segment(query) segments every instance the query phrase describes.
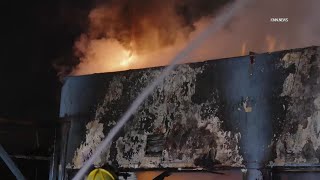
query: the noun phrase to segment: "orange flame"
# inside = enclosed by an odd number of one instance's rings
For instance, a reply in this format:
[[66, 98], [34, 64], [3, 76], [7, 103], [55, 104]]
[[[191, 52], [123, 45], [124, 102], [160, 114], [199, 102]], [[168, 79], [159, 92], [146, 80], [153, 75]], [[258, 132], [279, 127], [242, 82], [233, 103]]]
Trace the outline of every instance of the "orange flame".
[[132, 64], [135, 59], [135, 57], [131, 51], [126, 51], [128, 52], [122, 52], [125, 54], [125, 58], [119, 63], [120, 65], [121, 66], [127, 68], [129, 68], [131, 64]]
[[[146, 1], [147, 5], [125, 0], [120, 0], [102, 4], [91, 10], [89, 14], [89, 25], [88, 32], [84, 33], [85, 38], [80, 37], [75, 44], [75, 56], [80, 59], [80, 64], [73, 68], [72, 75], [88, 74], [102, 72], [108, 72], [167, 65], [173, 57], [191, 41], [192, 37], [206, 28], [216, 14], [206, 15], [194, 19], [190, 24], [192, 26], [185, 26], [186, 21], [191, 17], [189, 13], [177, 13], [176, 3], [179, 7], [189, 7], [187, 2], [191, 2], [191, 6], [185, 10], [196, 10], [194, 14], [198, 17], [198, 12], [203, 12], [202, 7], [208, 8], [195, 2], [203, 2], [199, 1], [162, 0]], [[227, 28], [221, 31], [214, 37], [206, 39], [206, 42], [188, 56], [188, 60], [193, 62], [245, 55], [250, 51], [261, 53], [263, 52], [295, 48], [319, 44], [320, 41], [316, 32], [319, 23], [315, 23], [319, 16], [318, 10], [314, 4], [316, 0], [311, 3], [302, 3], [297, 0], [290, 1], [291, 8], [287, 9], [288, 3], [284, 1], [279, 2], [274, 0], [260, 2], [255, 4], [252, 8], [247, 9], [240, 14], [236, 21], [231, 21]], [[282, 15], [295, 20], [287, 23], [267, 23], [261, 19], [268, 20], [270, 13]], [[188, 15], [186, 20], [182, 14]], [[278, 8], [273, 8], [276, 2]], [[128, 50], [133, 50], [132, 56]], [[70, 68], [67, 63], [67, 72]], [[223, 8], [220, 13], [224, 13]], [[309, 28], [304, 28], [304, 25]]]
[[268, 35], [266, 37], [267, 45], [268, 47], [267, 48], [269, 52], [274, 51], [276, 48], [276, 44], [277, 42], [275, 37]]
[[242, 45], [241, 50], [241, 55], [244, 56], [246, 54], [247, 50], [247, 44], [245, 41]]

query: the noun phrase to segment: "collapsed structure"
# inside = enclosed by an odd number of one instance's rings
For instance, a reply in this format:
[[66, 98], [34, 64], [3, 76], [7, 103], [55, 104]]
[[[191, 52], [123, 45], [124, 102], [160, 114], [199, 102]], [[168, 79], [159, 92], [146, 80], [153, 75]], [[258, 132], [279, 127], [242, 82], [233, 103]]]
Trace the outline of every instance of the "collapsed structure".
[[[113, 141], [113, 142], [95, 163], [97, 166], [107, 164], [126, 171], [133, 171], [147, 169], [189, 168], [200, 170], [211, 170], [225, 168], [244, 168], [248, 178], [256, 177], [260, 178], [270, 176], [263, 171], [269, 171], [274, 167], [314, 167], [318, 165], [320, 160], [320, 47], [308, 47], [306, 48], [259, 54], [247, 56], [179, 65], [163, 82], [143, 104]], [[62, 149], [61, 165], [67, 169], [79, 169], [92, 153], [132, 102], [147, 85], [162, 72], [163, 67], [71, 77], [66, 78], [62, 91], [60, 115], [64, 123]], [[62, 168], [61, 176], [68, 176], [67, 172]]]

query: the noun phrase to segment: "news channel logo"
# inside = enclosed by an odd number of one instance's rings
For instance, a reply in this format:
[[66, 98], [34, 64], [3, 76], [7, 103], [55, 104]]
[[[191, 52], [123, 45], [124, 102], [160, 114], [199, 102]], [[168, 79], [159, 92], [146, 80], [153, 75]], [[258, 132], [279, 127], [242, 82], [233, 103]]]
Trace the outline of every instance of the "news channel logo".
[[289, 22], [289, 18], [278, 18], [272, 17], [271, 19], [270, 17], [270, 22], [277, 23], [285, 23]]

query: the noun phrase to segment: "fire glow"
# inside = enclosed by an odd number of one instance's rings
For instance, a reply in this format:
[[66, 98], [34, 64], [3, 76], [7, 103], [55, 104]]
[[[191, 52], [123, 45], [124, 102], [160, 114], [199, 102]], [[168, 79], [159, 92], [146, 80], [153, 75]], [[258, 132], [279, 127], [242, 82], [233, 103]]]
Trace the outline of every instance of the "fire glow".
[[[122, 71], [124, 70], [167, 65], [175, 55], [189, 43], [192, 38], [206, 27], [208, 21], [216, 14], [223, 10], [227, 3], [216, 5], [212, 5], [207, 12], [204, 8], [211, 1], [205, 0], [195, 1], [197, 0], [183, 1], [178, 0], [148, 1], [142, 5], [140, 4], [146, 1], [138, 0], [135, 4], [127, 0], [120, 0], [116, 1], [112, 1], [94, 8], [89, 15], [89, 25], [88, 32], [81, 35], [75, 43], [75, 56], [81, 61], [73, 70], [72, 75], [77, 75], [106, 72]], [[315, 45], [319, 45], [320, 41], [319, 37], [320, 33], [316, 29], [320, 27], [320, 23], [316, 20], [319, 14], [316, 8], [316, 3], [320, 5], [320, 1], [312, 0], [308, 0], [303, 3], [297, 0], [283, 0], [279, 2], [275, 0], [269, 1], [258, 1], [252, 4], [233, 21], [224, 28], [214, 39], [209, 37], [203, 45], [189, 55], [185, 62], [193, 62], [230, 57], [247, 55], [249, 51], [260, 53]], [[291, 18], [287, 23], [274, 23], [270, 22], [270, 18], [275, 16]], [[196, 13], [190, 15], [198, 18], [191, 18], [176, 10], [176, 6], [182, 6], [188, 10]], [[290, 3], [290, 9], [286, 8], [288, 3]], [[202, 3], [205, 5], [198, 7], [197, 5]]]

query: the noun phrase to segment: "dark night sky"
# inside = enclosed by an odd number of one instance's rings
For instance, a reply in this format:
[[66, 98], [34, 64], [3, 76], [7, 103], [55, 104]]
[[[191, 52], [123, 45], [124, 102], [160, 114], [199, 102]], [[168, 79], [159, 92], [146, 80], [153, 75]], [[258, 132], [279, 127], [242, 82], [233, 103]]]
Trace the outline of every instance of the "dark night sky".
[[[64, 63], [72, 62], [72, 49], [74, 40], [85, 30], [86, 24], [87, 14], [90, 8], [91, 0], [54, 0], [32, 1], [24, 1], [20, 0], [1, 4], [1, 31], [1, 40], [2, 48], [0, 70], [0, 119], [6, 118], [10, 120], [21, 121], [32, 121], [32, 126], [13, 126], [9, 123], [0, 123], [0, 142], [9, 154], [19, 154], [26, 155], [30, 154], [48, 156], [53, 143], [55, 125], [58, 119], [61, 84], [53, 65], [57, 58], [64, 57], [68, 60]], [[36, 175], [39, 179], [48, 179], [49, 167], [47, 161], [29, 161], [18, 159], [14, 159], [15, 162], [26, 177], [33, 180]], [[0, 179], [15, 179], [13, 175], [0, 159]], [[36, 146], [35, 133], [39, 133], [39, 147]]]
[[[37, 2], [23, 1], [19, 2], [15, 1], [6, 6], [1, 6], [5, 9], [1, 28], [5, 31], [2, 35], [2, 47], [4, 47], [1, 60], [1, 65], [0, 76], [1, 80], [0, 107], [0, 117], [4, 117], [9, 119], [26, 120], [35, 120], [39, 122], [51, 122], [58, 118], [60, 83], [56, 75], [56, 72], [52, 65], [55, 60], [60, 57], [71, 57], [73, 43], [75, 39], [85, 28], [87, 14], [90, 7], [90, 0], [81, 1], [77, 0], [69, 0], [65, 1], [59, 0], [47, 0]], [[71, 62], [71, 59], [67, 63]]]

